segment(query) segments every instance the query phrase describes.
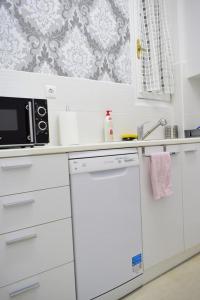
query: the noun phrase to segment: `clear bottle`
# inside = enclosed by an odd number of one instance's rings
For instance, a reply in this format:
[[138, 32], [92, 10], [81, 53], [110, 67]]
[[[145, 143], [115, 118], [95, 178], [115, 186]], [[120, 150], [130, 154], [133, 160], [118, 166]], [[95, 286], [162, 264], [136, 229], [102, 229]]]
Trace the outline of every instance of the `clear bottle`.
[[166, 139], [171, 139], [172, 137], [172, 129], [171, 125], [166, 125], [164, 129], [165, 140]]
[[174, 125], [173, 128], [173, 138], [175, 138], [175, 139], [179, 137], [178, 129], [178, 125]]
[[104, 124], [104, 138], [105, 142], [112, 142], [113, 140], [113, 127], [112, 118], [110, 113], [112, 112], [111, 110], [107, 110], [106, 113]]

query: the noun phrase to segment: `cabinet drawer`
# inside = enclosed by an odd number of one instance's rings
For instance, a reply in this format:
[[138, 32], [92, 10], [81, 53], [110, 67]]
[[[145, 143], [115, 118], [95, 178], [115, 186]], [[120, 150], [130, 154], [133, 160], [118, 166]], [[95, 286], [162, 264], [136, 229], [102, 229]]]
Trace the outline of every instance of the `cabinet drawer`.
[[24, 157], [3, 159], [0, 159], [0, 196], [31, 191], [36, 190], [67, 185], [69, 184], [68, 167], [67, 154], [60, 154], [56, 155], [45, 155]]
[[72, 231], [71, 226], [71, 219], [66, 219], [27, 229], [20, 230], [13, 233], [5, 234], [0, 236], [0, 287], [14, 282], [58, 266], [73, 261]]
[[0, 289], [0, 300], [9, 300], [13, 299], [22, 300], [47, 300], [45, 299], [52, 300], [58, 299], [67, 300], [75, 300], [75, 289], [74, 270], [74, 266], [73, 262], [68, 264], [60, 267], [37, 275], [30, 278], [11, 285], [5, 287]]
[[69, 186], [37, 191], [29, 193], [25, 193], [0, 197], [0, 234], [33, 226], [38, 225], [52, 221], [61, 219], [66, 218], [71, 216], [70, 195]]

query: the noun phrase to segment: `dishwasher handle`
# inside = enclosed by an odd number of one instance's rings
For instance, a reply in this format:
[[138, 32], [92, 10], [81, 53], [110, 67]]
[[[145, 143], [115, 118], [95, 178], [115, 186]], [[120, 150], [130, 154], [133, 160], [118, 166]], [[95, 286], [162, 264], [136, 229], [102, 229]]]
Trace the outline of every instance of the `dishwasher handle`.
[[94, 180], [103, 180], [112, 179], [118, 177], [123, 177], [127, 172], [127, 168], [119, 168], [121, 169], [116, 169], [108, 170], [98, 171], [90, 172], [89, 174], [92, 178]]

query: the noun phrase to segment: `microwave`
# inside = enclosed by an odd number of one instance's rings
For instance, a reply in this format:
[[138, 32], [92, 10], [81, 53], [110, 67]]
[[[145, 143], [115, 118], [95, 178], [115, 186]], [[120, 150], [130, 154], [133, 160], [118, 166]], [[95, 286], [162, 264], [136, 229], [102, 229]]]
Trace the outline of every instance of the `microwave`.
[[45, 99], [18, 98], [11, 97], [0, 97], [0, 148], [20, 147], [24, 147], [28, 146], [32, 147], [36, 145], [46, 145], [49, 141], [49, 136], [48, 113], [47, 100]]

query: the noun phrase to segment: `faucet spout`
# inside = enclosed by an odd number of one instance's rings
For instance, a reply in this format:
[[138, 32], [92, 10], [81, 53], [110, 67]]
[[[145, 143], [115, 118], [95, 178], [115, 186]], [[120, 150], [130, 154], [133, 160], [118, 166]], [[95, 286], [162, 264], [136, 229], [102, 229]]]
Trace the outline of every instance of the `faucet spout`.
[[138, 138], [139, 140], [143, 140], [147, 138], [152, 132], [160, 126], [165, 126], [167, 124], [167, 120], [163, 118], [161, 118], [156, 124], [145, 133], [144, 132], [144, 125], [146, 122], [140, 126], [138, 128]]

